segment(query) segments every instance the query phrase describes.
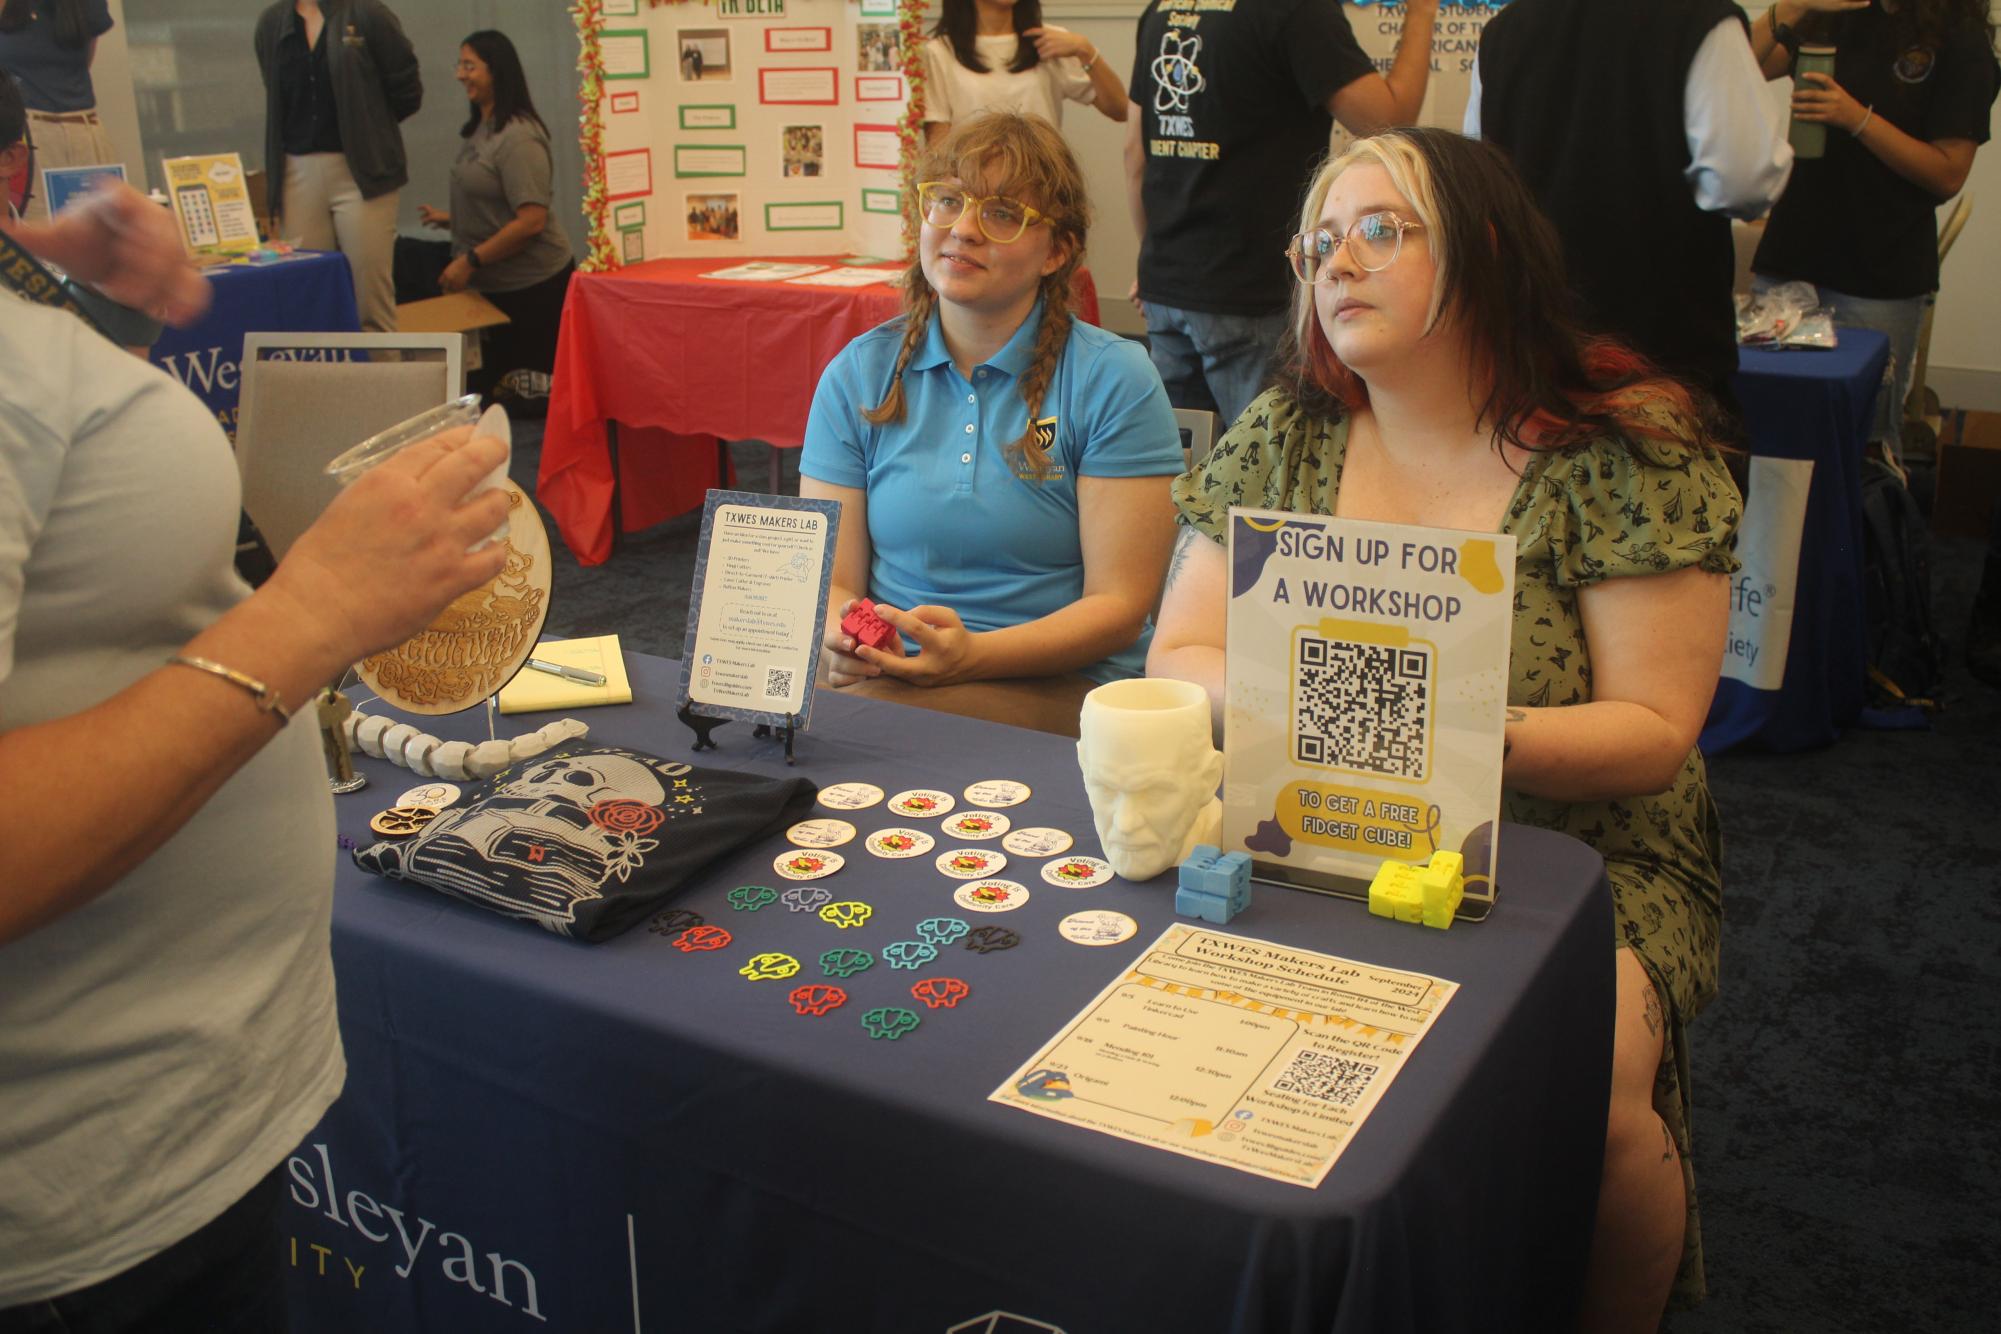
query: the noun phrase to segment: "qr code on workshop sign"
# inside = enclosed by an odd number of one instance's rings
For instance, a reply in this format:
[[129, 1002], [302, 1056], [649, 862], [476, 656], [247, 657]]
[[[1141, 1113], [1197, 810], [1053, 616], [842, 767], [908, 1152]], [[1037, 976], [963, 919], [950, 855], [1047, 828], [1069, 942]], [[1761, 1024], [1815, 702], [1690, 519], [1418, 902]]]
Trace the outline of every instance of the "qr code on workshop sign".
[[1292, 752], [1296, 761], [1420, 782], [1428, 777], [1434, 659], [1430, 646], [1416, 642], [1400, 646], [1324, 638], [1302, 633], [1295, 640]]
[[793, 670], [767, 667], [765, 673], [764, 695], [767, 700], [777, 700], [782, 701], [788, 699], [792, 690]]
[[1294, 1093], [1346, 1109], [1355, 1107], [1380, 1069], [1378, 1065], [1308, 1050], [1299, 1052], [1273, 1085], [1275, 1091]]

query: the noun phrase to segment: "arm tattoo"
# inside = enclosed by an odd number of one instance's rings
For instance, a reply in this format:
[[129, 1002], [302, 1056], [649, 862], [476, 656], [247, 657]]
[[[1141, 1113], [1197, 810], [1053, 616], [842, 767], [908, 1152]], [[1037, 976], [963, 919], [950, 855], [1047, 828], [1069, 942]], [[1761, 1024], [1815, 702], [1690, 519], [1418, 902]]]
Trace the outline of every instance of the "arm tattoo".
[[1663, 1121], [1664, 1146], [1661, 1161], [1665, 1163], [1673, 1161], [1676, 1155], [1676, 1146], [1671, 1131]]
[[1505, 721], [1509, 723], [1522, 723], [1526, 721], [1526, 713], [1524, 709], [1508, 708], [1505, 712]]
[[1643, 1011], [1645, 1021], [1651, 1035], [1657, 1038], [1662, 1034], [1664, 1019], [1663, 1008], [1657, 990], [1650, 984], [1645, 995]]
[[1193, 528], [1184, 527], [1180, 531], [1172, 551], [1163, 586], [1163, 592], [1171, 589], [1183, 567], [1188, 551], [1198, 536]]

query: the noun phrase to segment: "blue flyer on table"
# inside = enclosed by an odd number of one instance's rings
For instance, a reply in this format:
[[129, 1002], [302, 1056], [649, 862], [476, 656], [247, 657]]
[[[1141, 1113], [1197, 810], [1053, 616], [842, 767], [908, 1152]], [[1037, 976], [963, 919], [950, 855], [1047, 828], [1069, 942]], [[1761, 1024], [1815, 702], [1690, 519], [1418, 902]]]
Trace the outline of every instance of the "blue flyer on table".
[[126, 175], [123, 164], [108, 164], [43, 169], [42, 174], [44, 196], [50, 216], [60, 214], [67, 205], [92, 191], [103, 181], [125, 181]]
[[681, 697], [702, 715], [805, 730], [808, 724], [828, 602], [841, 509], [836, 501], [711, 489], [704, 504], [682, 662]]

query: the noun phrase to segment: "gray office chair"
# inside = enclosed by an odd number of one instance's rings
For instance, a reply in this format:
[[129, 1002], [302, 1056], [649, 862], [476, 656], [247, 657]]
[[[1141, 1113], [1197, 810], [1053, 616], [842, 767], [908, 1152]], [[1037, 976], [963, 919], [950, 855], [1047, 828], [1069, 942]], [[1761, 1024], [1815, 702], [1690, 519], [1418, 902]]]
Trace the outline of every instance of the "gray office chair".
[[1192, 468], [1203, 461], [1212, 447], [1216, 421], [1216, 414], [1205, 409], [1172, 409], [1182, 442], [1185, 467]]
[[462, 336], [455, 334], [373, 334], [251, 333], [245, 337], [236, 448], [245, 509], [266, 540], [274, 559], [280, 559], [332, 500], [338, 488], [322, 471], [332, 458], [363, 439], [463, 393]]

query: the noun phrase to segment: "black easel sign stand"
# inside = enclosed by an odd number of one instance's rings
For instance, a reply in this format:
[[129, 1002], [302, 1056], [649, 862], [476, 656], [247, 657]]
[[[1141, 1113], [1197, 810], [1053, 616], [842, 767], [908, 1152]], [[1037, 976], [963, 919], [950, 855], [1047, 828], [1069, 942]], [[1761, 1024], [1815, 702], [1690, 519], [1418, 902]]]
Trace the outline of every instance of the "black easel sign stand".
[[711, 489], [704, 505], [682, 660], [678, 718], [695, 733], [694, 750], [716, 749], [712, 733], [726, 721], [749, 721], [757, 738], [783, 737], [788, 765], [794, 761], [794, 737], [809, 726], [814, 683], [828, 607], [840, 511], [835, 501]]

